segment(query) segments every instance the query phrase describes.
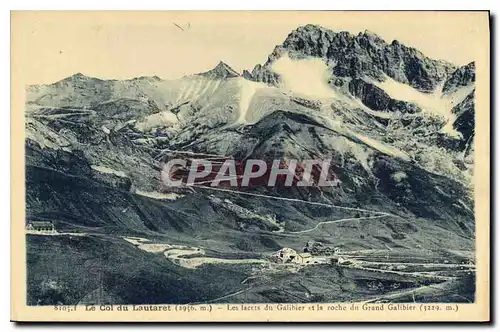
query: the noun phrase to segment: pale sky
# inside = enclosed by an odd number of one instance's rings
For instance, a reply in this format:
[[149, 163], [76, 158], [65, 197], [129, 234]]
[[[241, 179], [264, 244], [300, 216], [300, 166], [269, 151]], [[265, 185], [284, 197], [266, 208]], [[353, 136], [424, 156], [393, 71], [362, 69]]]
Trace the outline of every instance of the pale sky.
[[[12, 17], [12, 47], [19, 51], [20, 59], [13, 59], [13, 64], [22, 63], [22, 68], [17, 68], [29, 84], [51, 83], [78, 72], [91, 76], [109, 79], [123, 79], [146, 75], [156, 75], [166, 79], [174, 79], [185, 75], [209, 70], [222, 60], [240, 73], [243, 69], [251, 70], [255, 64], [264, 62], [275, 46], [282, 43], [290, 32], [299, 26], [307, 24], [318, 24], [336, 31], [347, 31], [356, 34], [367, 29], [379, 35], [389, 43], [394, 39], [418, 49], [431, 58], [444, 59], [458, 65], [463, 65], [475, 60], [480, 46], [478, 34], [485, 32], [487, 13], [443, 12], [323, 12], [13, 12]], [[177, 23], [183, 30], [172, 24]]]

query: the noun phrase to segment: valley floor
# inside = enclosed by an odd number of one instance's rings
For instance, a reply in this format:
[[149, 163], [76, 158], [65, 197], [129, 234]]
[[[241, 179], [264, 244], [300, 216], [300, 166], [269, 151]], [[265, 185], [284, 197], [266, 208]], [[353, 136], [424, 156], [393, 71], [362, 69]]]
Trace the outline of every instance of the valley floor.
[[[168, 301], [146, 297], [133, 299], [131, 303], [209, 303], [301, 302], [347, 302], [358, 301], [381, 302], [426, 302], [437, 299], [444, 302], [474, 302], [474, 292], [470, 290], [475, 273], [475, 265], [469, 258], [473, 253], [453, 253], [444, 258], [435, 253], [423, 250], [347, 250], [328, 255], [313, 255], [308, 261], [282, 262], [274, 260], [275, 252], [248, 253], [222, 252], [204, 248], [132, 236], [115, 236], [78, 232], [58, 233], [57, 238], [52, 234], [31, 233], [27, 234], [28, 246], [29, 296], [28, 303], [41, 305], [53, 302], [68, 304], [87, 304], [95, 302], [128, 303], [116, 290], [119, 285], [108, 285], [103, 275], [102, 254], [93, 250], [90, 256], [72, 263], [87, 265], [99, 264], [97, 280], [100, 284], [89, 285], [88, 280], [82, 283], [74, 284], [74, 276], [80, 272], [71, 263], [74, 257], [69, 260], [66, 268], [53, 266], [57, 270], [43, 270], [40, 265], [41, 261], [61, 262], [69, 252], [58, 246], [62, 243], [73, 245], [89, 242], [94, 244], [94, 249], [105, 243], [112, 243], [123, 251], [113, 259], [125, 260], [138, 259], [137, 254], [152, 269], [176, 270], [186, 280], [193, 278], [199, 290], [186, 298], [172, 297]], [[202, 290], [215, 275], [209, 277], [205, 274], [215, 268], [215, 273], [220, 270], [239, 272], [226, 275], [233, 280], [223, 280], [219, 290], [209, 295]], [[63, 298], [72, 282], [80, 294], [78, 301], [58, 298], [58, 291]], [[120, 274], [123, 261], [117, 266], [109, 266], [110, 270]], [[96, 289], [105, 294], [104, 298], [95, 298]], [[149, 270], [150, 276], [158, 276], [160, 271]], [[151, 280], [152, 283], [165, 283], [168, 279]], [[125, 280], [115, 279], [125, 287], [129, 286]], [[35, 247], [45, 249], [39, 252], [34, 251]], [[34, 280], [41, 280], [38, 286]], [[202, 280], [198, 272], [202, 272]], [[131, 278], [137, 278], [134, 273]]]

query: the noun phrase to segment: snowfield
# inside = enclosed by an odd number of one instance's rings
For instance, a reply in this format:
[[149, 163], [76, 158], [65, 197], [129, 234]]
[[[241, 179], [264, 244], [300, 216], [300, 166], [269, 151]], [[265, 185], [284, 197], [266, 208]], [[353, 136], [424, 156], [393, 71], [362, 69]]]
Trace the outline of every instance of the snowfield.
[[121, 177], [127, 177], [125, 173], [122, 171], [112, 169], [106, 166], [100, 165], [91, 165], [91, 168], [101, 173], [108, 174], [112, 174]]

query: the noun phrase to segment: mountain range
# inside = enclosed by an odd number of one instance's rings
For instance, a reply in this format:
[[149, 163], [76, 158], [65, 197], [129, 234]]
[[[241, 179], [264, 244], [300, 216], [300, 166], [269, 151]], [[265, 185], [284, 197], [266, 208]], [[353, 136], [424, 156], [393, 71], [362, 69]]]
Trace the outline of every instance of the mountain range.
[[[243, 270], [233, 271], [223, 265], [208, 266], [179, 281], [178, 276], [186, 274], [178, 267], [166, 266], [155, 257], [136, 253], [122, 243], [121, 236], [135, 236], [204, 247], [220, 254], [262, 254], [285, 247], [300, 249], [309, 240], [340, 246], [346, 251], [371, 250], [400, 251], [459, 260], [473, 255], [475, 230], [472, 181], [474, 160], [475, 63], [461, 66], [429, 57], [395, 40], [389, 43], [369, 30], [355, 35], [346, 32], [337, 32], [315, 25], [306, 25], [295, 30], [270, 53], [266, 62], [240, 74], [222, 61], [209, 71], [172, 80], [146, 76], [127, 80], [104, 80], [79, 73], [52, 84], [28, 86], [26, 104], [26, 220], [51, 220], [59, 230], [86, 232], [89, 236], [78, 240], [34, 238], [28, 241], [30, 304], [50, 302], [41, 285], [47, 277], [36, 272], [45, 269], [52, 276], [60, 259], [79, 265], [98, 256], [112, 266], [106, 273], [106, 293], [116, 301], [127, 303], [198, 302], [237, 289], [239, 277], [248, 276]], [[339, 186], [330, 188], [247, 188], [246, 195], [207, 188], [165, 188], [160, 181], [162, 163], [173, 156], [249, 159], [331, 159], [330, 170], [339, 178]], [[314, 283], [300, 272], [295, 275], [254, 286], [250, 300], [236, 297], [235, 301], [274, 302], [294, 300], [289, 291], [298, 291], [295, 282]], [[320, 290], [310, 291], [326, 301], [351, 300], [370, 297], [369, 293], [356, 291], [366, 280], [335, 272], [352, 290], [352, 295], [339, 295], [337, 279], [322, 280], [333, 295], [327, 297]], [[255, 224], [255, 218], [243, 217], [218, 201], [213, 196], [227, 199], [252, 215], [274, 215], [284, 230], [278, 233], [272, 223]], [[97, 287], [93, 282], [75, 287], [68, 269], [64, 283], [77, 289], [63, 293], [61, 302], [69, 303]], [[382, 218], [367, 221], [355, 213], [335, 206], [387, 214]], [[348, 225], [334, 223], [322, 232], [318, 224], [336, 218], [361, 219]], [[269, 290], [279, 284], [287, 290], [278, 294]], [[148, 294], [125, 290], [131, 284]], [[227, 280], [220, 285], [212, 285], [224, 275]], [[142, 262], [133, 268], [132, 257]], [[447, 292], [444, 298], [457, 300]], [[321, 203], [322, 208], [306, 202]]]

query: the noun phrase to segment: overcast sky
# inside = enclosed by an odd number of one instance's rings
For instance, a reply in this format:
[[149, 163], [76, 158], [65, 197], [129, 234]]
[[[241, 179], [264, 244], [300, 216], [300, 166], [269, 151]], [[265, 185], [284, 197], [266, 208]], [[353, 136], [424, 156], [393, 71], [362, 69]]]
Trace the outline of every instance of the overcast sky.
[[288, 34], [296, 27], [310, 23], [322, 25], [335, 31], [346, 31], [357, 33], [366, 29], [374, 32], [390, 43], [394, 38], [409, 46], [415, 47], [431, 58], [444, 59], [460, 66], [475, 60], [477, 48], [478, 20], [479, 14], [448, 12], [436, 13], [430, 12], [415, 14], [404, 12], [395, 13], [331, 12], [269, 12], [251, 13], [245, 12], [207, 13], [166, 12], [76, 13], [43, 13], [13, 13], [13, 31], [12, 44], [19, 47], [26, 60], [20, 70], [30, 84], [51, 83], [78, 72], [94, 77], [122, 79], [146, 75], [157, 75], [165, 79], [174, 79], [185, 75], [209, 70], [222, 60], [240, 72], [244, 69], [252, 69], [255, 64], [264, 62], [275, 46], [282, 43]]

